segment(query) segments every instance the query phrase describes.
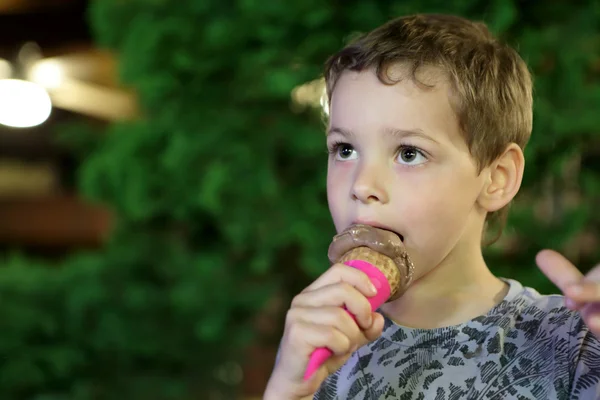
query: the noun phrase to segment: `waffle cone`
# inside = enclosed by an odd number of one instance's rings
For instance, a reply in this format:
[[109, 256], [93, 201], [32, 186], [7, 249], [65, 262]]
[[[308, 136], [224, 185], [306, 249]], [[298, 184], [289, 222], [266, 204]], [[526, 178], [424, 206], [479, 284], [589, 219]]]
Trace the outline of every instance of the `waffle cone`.
[[362, 260], [367, 262], [378, 268], [386, 277], [390, 285], [391, 290], [390, 299], [387, 301], [394, 300], [396, 295], [399, 295], [399, 290], [401, 278], [399, 269], [394, 261], [390, 258], [365, 246], [361, 246], [352, 249], [344, 254], [339, 260], [340, 264], [352, 260]]

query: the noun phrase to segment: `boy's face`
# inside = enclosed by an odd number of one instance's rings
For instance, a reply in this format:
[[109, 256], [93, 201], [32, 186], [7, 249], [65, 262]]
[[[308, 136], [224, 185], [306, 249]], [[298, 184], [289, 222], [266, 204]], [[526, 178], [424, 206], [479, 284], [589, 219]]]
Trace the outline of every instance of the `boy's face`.
[[425, 90], [417, 87], [409, 77], [394, 85], [386, 85], [380, 82], [372, 69], [364, 72], [345, 72], [338, 81], [331, 100], [327, 144], [330, 151], [327, 186], [329, 206], [336, 229], [340, 232], [356, 221], [390, 229], [402, 235], [416, 267], [415, 278], [419, 278], [442, 262], [460, 264], [474, 248], [480, 249], [481, 234], [485, 213], [477, 205], [477, 199], [484, 185], [484, 174], [478, 175], [476, 165], [459, 130], [457, 118], [450, 105], [448, 97], [448, 85], [441, 79], [425, 81], [436, 85], [433, 89]]

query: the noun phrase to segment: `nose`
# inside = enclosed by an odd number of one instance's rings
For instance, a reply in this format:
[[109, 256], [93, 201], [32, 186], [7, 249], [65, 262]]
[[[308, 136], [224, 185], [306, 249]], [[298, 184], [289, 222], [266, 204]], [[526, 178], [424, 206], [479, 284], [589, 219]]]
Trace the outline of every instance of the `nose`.
[[384, 171], [375, 165], [361, 165], [356, 171], [355, 179], [352, 188], [352, 199], [366, 204], [375, 202], [386, 203], [389, 201], [389, 195], [386, 189]]

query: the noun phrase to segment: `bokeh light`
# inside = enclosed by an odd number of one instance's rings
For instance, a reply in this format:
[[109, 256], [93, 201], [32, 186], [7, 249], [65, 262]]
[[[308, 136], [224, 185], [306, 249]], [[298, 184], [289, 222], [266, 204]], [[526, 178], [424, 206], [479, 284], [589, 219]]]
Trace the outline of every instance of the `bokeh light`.
[[0, 81], [0, 124], [17, 128], [23, 128], [36, 126], [41, 124], [47, 120], [51, 113], [52, 107], [52, 103], [49, 95], [45, 89], [39, 85], [32, 82], [14, 79], [4, 79]]

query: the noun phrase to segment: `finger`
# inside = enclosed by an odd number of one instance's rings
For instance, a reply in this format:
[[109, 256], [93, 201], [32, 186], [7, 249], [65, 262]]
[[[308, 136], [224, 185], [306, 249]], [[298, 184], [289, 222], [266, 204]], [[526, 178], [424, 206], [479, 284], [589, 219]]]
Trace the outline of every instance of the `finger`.
[[574, 301], [579, 303], [594, 302], [600, 302], [600, 282], [585, 281], [585, 280], [577, 284], [574, 284], [566, 287], [565, 294]]
[[536, 258], [536, 261], [539, 267], [546, 276], [564, 293], [567, 287], [572, 284], [578, 283], [583, 279], [583, 275], [572, 263], [559, 253], [551, 250], [544, 250], [539, 252]]
[[600, 303], [595, 303], [591, 304], [587, 304], [581, 309], [581, 314], [587, 326], [596, 334], [600, 334]]
[[343, 282], [339, 282], [326, 286], [322, 287], [310, 292], [303, 292], [296, 296], [292, 302], [292, 308], [297, 307], [310, 307], [317, 308], [327, 306], [345, 307], [355, 318], [361, 328], [369, 327], [372, 323], [371, 318], [372, 309], [370, 304], [365, 296], [354, 287], [347, 283]]
[[585, 279], [583, 280], [590, 281], [594, 281], [600, 283], [600, 264], [598, 264], [590, 270], [586, 275]]
[[357, 324], [347, 311], [339, 307], [323, 307], [319, 308], [293, 308], [288, 312], [288, 316], [295, 321], [301, 321], [307, 323], [332, 326], [337, 329], [350, 339], [354, 343], [358, 343], [363, 336]]
[[[280, 371], [287, 371], [291, 376], [293, 381], [302, 382], [310, 355], [318, 348], [324, 347], [328, 348], [335, 354], [350, 354], [351, 346], [350, 340], [335, 328], [322, 325], [313, 324], [301, 321], [296, 321], [287, 328], [282, 341], [281, 352], [278, 365]], [[332, 357], [342, 359], [344, 356], [339, 355]], [[323, 372], [319, 373], [322, 378]]]
[[350, 339], [337, 329], [331, 326], [315, 324], [298, 320], [295, 324], [291, 325], [288, 334], [288, 340], [291, 347], [296, 347], [303, 356], [308, 357], [316, 348], [327, 347], [336, 355], [343, 355], [349, 353], [352, 348], [352, 343]]
[[374, 296], [377, 292], [376, 288], [374, 287], [369, 278], [365, 273], [355, 268], [339, 263], [333, 265], [316, 280], [303, 291], [304, 292], [314, 291], [319, 288], [341, 282], [345, 282], [355, 287], [366, 296]]
[[565, 300], [565, 306], [571, 310], [576, 311], [580, 310], [585, 304], [585, 303], [578, 302], [569, 297], [565, 297], [564, 302]]
[[372, 316], [373, 323], [370, 327], [363, 331], [363, 334], [366, 340], [365, 344], [373, 341], [380, 337], [383, 331], [385, 321], [383, 315], [379, 313], [375, 312]]
[[352, 338], [352, 343], [351, 352], [353, 353], [360, 348], [372, 342], [381, 336], [384, 326], [384, 318], [381, 314], [377, 313], [373, 313], [372, 316], [373, 323], [366, 329], [359, 332], [358, 340], [354, 341]]

